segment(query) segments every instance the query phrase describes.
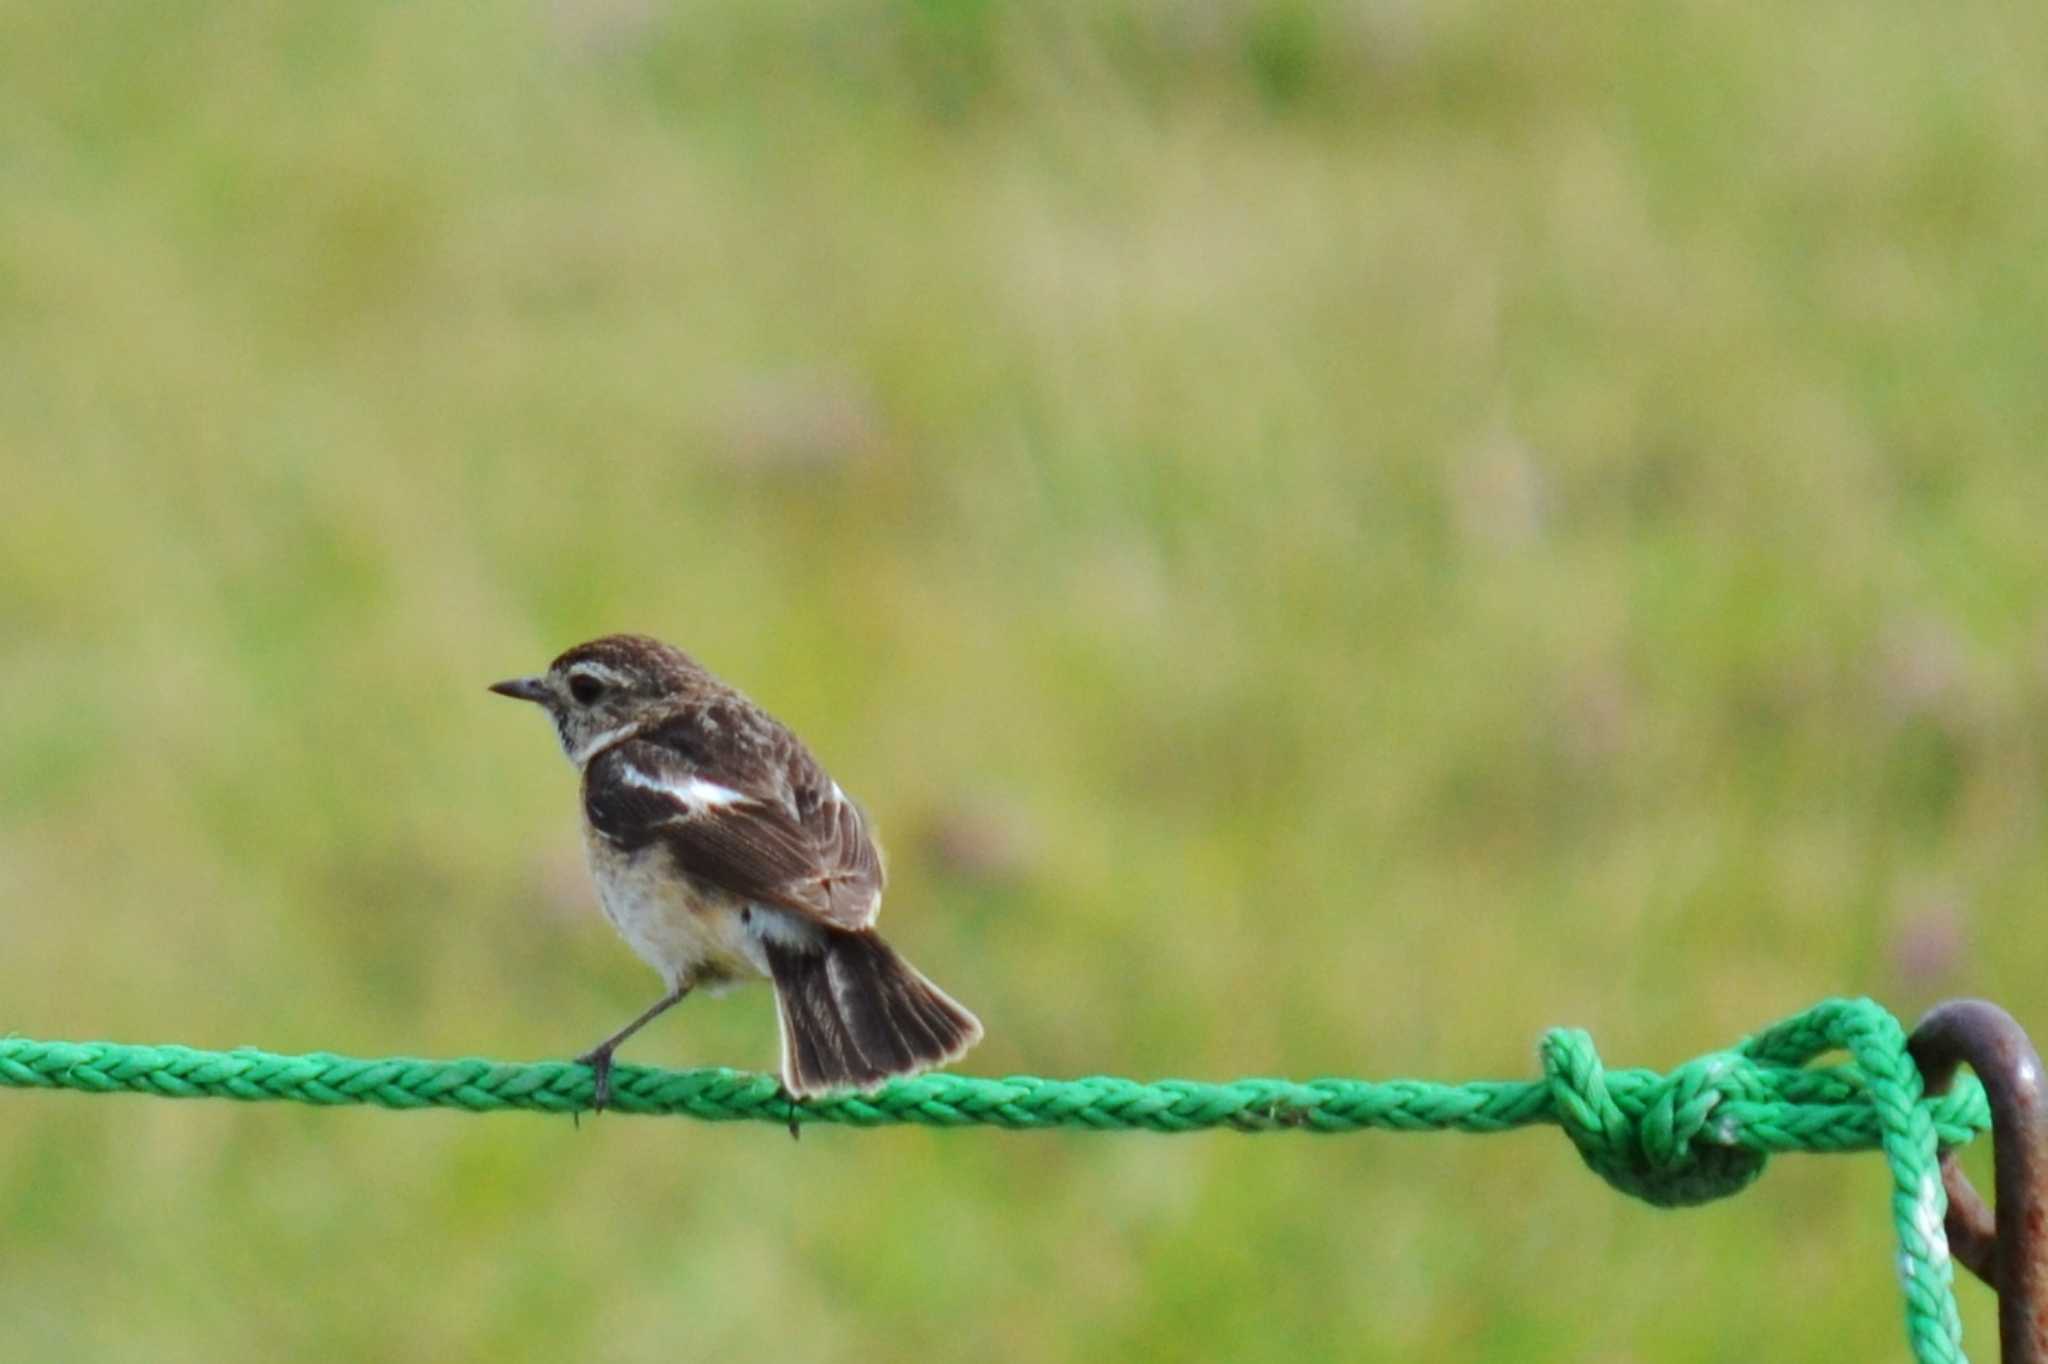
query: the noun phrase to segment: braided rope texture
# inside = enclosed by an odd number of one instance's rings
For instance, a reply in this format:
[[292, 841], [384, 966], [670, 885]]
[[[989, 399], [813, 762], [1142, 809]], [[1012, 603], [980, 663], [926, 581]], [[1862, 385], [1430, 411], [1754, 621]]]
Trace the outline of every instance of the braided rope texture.
[[[1584, 1031], [1555, 1029], [1541, 1041], [1542, 1080], [1468, 1082], [1246, 1079], [1220, 1084], [1176, 1080], [985, 1078], [938, 1073], [893, 1081], [876, 1092], [792, 1102], [773, 1076], [723, 1069], [669, 1070], [623, 1065], [613, 1069], [612, 1111], [722, 1121], [1038, 1129], [1348, 1133], [1362, 1130], [1496, 1132], [1543, 1124], [1561, 1126], [1591, 1170], [1625, 1193], [1663, 1207], [1688, 1206], [1735, 1193], [1753, 1181], [1773, 1153], [1883, 1150], [1889, 1166], [1909, 1343], [1919, 1364], [1961, 1364], [1964, 1358], [1943, 1221], [1946, 1203], [1938, 1172], [1938, 1147], [1962, 1145], [1989, 1126], [1983, 1088], [1966, 1077], [1936, 1099], [1925, 1098], [1900, 1022], [1873, 1000], [1828, 1000], [1726, 1051], [1707, 1054], [1668, 1072], [1606, 1069]], [[0, 1087], [343, 1105], [578, 1114], [591, 1108], [592, 1074], [582, 1063], [384, 1058], [51, 1041], [0, 1037]], [[1811, 1064], [1830, 1052], [1847, 1052], [1847, 1062]]]

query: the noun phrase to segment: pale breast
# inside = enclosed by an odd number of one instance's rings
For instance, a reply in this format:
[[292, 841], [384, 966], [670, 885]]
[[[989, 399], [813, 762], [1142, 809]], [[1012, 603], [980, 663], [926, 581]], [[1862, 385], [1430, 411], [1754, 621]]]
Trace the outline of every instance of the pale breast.
[[744, 906], [737, 898], [678, 872], [666, 850], [658, 843], [629, 854], [593, 833], [586, 838], [587, 855], [603, 912], [630, 947], [672, 984], [711, 985], [767, 975], [766, 962], [759, 945], [745, 931]]

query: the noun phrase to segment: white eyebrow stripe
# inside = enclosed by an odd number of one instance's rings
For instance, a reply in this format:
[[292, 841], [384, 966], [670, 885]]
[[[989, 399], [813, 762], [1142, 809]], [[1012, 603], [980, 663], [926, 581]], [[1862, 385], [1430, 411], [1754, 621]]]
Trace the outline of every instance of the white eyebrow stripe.
[[604, 664], [593, 661], [582, 661], [571, 666], [568, 670], [570, 676], [589, 676], [613, 686], [625, 686], [629, 680], [626, 675]]
[[682, 805], [691, 814], [699, 814], [711, 809], [753, 803], [753, 798], [744, 793], [695, 775], [676, 781], [650, 775], [629, 763], [622, 766], [621, 779], [627, 785], [668, 795]]

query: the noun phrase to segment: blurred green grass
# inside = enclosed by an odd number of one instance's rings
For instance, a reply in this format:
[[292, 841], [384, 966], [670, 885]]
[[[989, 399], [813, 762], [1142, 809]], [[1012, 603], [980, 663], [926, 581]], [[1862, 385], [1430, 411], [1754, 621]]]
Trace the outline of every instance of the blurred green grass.
[[[677, 640], [794, 724], [879, 817], [892, 856], [891, 935], [989, 1023], [972, 1068], [989, 1073], [1527, 1075], [1544, 1026], [1590, 1026], [1613, 1064], [1675, 1063], [1830, 993], [1873, 992], [1908, 1016], [1945, 994], [1991, 994], [2040, 1027], [2048, 765], [2048, 469], [2041, 457], [2048, 105], [2024, 61], [2048, 20], [2008, 8], [1221, 4], [560, 4], [549, 6], [8, 6], [0, 19], [0, 1026], [29, 1035], [529, 1057], [580, 1050], [647, 1001], [655, 982], [588, 910], [569, 775], [540, 725], [480, 689], [600, 630], [639, 628]], [[732, 1131], [613, 1119], [585, 1125], [9, 1096], [0, 1100], [0, 1358], [784, 1358], [1899, 1358], [1883, 1176], [1872, 1160], [1784, 1161], [1741, 1200], [1676, 1216], [1625, 1205], [1549, 1137], [1318, 1141]], [[774, 1042], [766, 997], [693, 1005], [633, 1047], [644, 1061], [767, 1064]], [[1973, 1347], [1993, 1352], [1987, 1295], [1964, 1289]]]

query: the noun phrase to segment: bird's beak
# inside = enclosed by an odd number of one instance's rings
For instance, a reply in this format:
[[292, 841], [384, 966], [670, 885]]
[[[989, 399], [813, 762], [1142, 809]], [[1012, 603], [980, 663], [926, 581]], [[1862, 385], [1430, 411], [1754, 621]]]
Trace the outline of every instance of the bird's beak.
[[499, 682], [491, 685], [488, 689], [495, 693], [516, 699], [539, 703], [544, 701], [550, 695], [543, 679], [539, 677], [524, 677]]

